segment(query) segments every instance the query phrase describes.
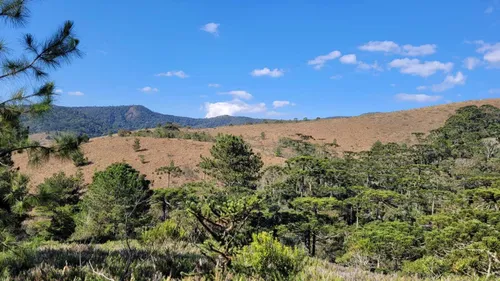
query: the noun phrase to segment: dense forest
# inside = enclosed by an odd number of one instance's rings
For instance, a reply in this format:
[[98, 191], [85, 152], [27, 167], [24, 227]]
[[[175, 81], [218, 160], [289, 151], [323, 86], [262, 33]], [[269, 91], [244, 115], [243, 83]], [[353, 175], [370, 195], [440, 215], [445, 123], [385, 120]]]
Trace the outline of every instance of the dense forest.
[[[217, 137], [209, 157], [201, 157], [199, 166], [206, 175], [205, 180], [181, 186], [151, 190], [149, 180], [126, 163], [116, 163], [95, 174], [91, 184], [84, 185], [80, 175], [54, 174], [29, 194], [27, 187], [29, 179], [14, 171], [2, 174], [0, 189], [0, 224], [3, 228], [0, 257], [0, 276], [6, 280], [341, 280], [498, 280], [500, 274], [500, 109], [485, 105], [463, 107], [447, 120], [444, 126], [428, 134], [414, 133], [415, 144], [375, 143], [369, 151], [336, 155], [312, 149], [301, 149], [282, 166], [263, 167], [262, 159], [239, 137], [224, 134]], [[158, 172], [166, 176], [183, 172], [172, 162], [170, 166], [158, 167]]]
[[80, 134], [86, 134], [91, 137], [101, 136], [111, 133], [116, 133], [119, 129], [132, 130], [151, 128], [155, 128], [158, 124], [171, 123], [175, 123], [184, 127], [203, 128], [209, 128], [230, 125], [238, 125], [252, 123], [261, 123], [265, 120], [245, 117], [222, 116], [211, 118], [196, 118], [182, 117], [157, 113], [150, 110], [143, 106], [133, 105], [134, 106], [71, 107], [53, 106], [50, 111], [39, 117], [33, 118], [27, 117], [23, 118], [23, 123], [29, 128], [31, 133], [50, 132], [72, 132]]

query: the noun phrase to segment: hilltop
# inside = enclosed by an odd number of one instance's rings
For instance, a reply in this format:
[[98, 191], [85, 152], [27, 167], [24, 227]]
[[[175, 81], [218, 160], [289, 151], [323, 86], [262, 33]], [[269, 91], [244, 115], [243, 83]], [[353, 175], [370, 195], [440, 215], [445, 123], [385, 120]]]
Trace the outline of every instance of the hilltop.
[[[204, 131], [214, 136], [221, 133], [240, 135], [251, 144], [254, 150], [262, 154], [265, 165], [279, 164], [284, 162], [287, 158], [275, 156], [275, 151], [281, 137], [297, 139], [299, 134], [311, 137], [309, 143], [320, 144], [330, 143], [335, 140], [339, 147], [334, 151], [362, 151], [368, 149], [378, 140], [384, 143], [391, 142], [403, 142], [410, 143], [414, 141], [412, 133], [417, 132], [427, 133], [443, 125], [448, 117], [452, 115], [458, 108], [469, 105], [477, 105], [490, 104], [500, 108], [500, 99], [488, 99], [455, 103], [387, 113], [375, 113], [356, 117], [328, 119], [282, 123], [265, 123], [249, 125], [230, 126], [208, 129], [188, 129], [187, 132], [195, 132]], [[172, 160], [185, 171], [184, 175], [171, 181], [174, 185], [201, 179], [203, 176], [197, 168], [201, 155], [208, 155], [212, 143], [181, 139], [173, 139], [141, 137], [141, 145], [145, 150], [137, 153], [132, 150], [133, 137], [120, 137], [116, 136], [92, 138], [89, 143], [83, 144], [83, 149], [92, 164], [82, 167], [86, 182], [90, 182], [93, 173], [103, 169], [112, 163], [125, 161], [146, 175], [150, 180], [154, 181], [153, 186], [157, 188], [166, 186], [166, 179], [158, 177], [154, 172], [157, 167], [168, 165]], [[45, 165], [38, 168], [28, 167], [26, 155], [15, 155], [16, 167], [20, 167], [21, 172], [30, 175], [32, 184], [36, 185], [57, 171], [63, 171], [69, 174], [77, 173], [77, 168], [70, 162], [61, 162], [53, 158]], [[142, 164], [138, 155], [144, 155], [146, 162]]]

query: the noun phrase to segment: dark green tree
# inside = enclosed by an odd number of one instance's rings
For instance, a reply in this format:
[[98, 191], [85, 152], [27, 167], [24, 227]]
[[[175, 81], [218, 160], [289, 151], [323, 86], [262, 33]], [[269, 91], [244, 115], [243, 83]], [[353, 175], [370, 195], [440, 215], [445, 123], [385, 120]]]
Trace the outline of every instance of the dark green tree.
[[260, 155], [254, 153], [249, 145], [240, 137], [229, 135], [220, 135], [211, 149], [211, 154], [212, 158], [202, 156], [200, 166], [206, 174], [215, 178], [226, 186], [239, 186], [255, 188], [255, 182], [259, 179], [261, 175], [260, 171], [263, 165]]
[[148, 212], [150, 205], [150, 199], [152, 192], [149, 188], [150, 182], [136, 170], [129, 165], [124, 163], [116, 163], [109, 166], [103, 171], [95, 173], [92, 184], [89, 187], [82, 201], [82, 211], [79, 216], [79, 220], [77, 226], [77, 232], [75, 238], [79, 239], [86, 238], [93, 238], [102, 240], [133, 237], [136, 233], [136, 229], [148, 223]]

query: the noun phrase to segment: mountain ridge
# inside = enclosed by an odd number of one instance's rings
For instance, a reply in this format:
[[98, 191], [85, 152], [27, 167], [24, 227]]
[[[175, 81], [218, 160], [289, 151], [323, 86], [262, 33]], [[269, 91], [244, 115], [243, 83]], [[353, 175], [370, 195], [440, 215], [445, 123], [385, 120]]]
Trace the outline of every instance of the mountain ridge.
[[155, 112], [142, 105], [123, 105], [119, 106], [88, 106], [76, 107], [54, 106], [51, 111], [36, 119], [24, 118], [23, 123], [30, 128], [30, 133], [55, 132], [62, 131], [80, 133], [84, 133], [92, 137], [102, 136], [111, 133], [115, 133], [121, 129], [133, 130], [156, 127], [158, 124], [162, 124], [170, 122], [178, 124], [185, 127], [202, 128], [211, 128], [230, 125], [239, 125], [251, 123], [263, 123], [264, 119], [236, 116], [229, 116], [225, 115], [211, 118], [195, 118], [171, 115]]

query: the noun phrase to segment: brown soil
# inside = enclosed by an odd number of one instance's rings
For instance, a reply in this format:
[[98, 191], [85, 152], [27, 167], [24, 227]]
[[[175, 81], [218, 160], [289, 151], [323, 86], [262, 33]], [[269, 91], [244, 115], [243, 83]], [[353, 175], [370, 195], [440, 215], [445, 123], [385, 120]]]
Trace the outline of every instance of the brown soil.
[[[327, 119], [294, 123], [245, 125], [239, 126], [231, 126], [202, 130], [214, 135], [221, 133], [240, 135], [251, 144], [256, 152], [260, 152], [266, 165], [278, 164], [283, 163], [286, 159], [273, 156], [280, 137], [298, 138], [297, 134], [308, 135], [314, 138], [311, 142], [320, 143], [330, 143], [335, 140], [339, 146], [338, 151], [360, 151], [369, 149], [374, 142], [378, 140], [382, 142], [413, 142], [412, 132], [422, 132], [426, 133], [443, 125], [447, 118], [454, 113], [456, 109], [468, 105], [477, 105], [490, 104], [500, 108], [500, 99], [491, 99], [449, 104], [396, 112], [371, 114], [357, 117], [336, 119]], [[171, 179], [171, 186], [201, 179], [203, 175], [197, 168], [201, 155], [207, 156], [212, 143], [173, 139], [140, 138], [143, 151], [135, 152], [132, 147], [134, 137], [119, 137], [115, 136], [95, 138], [83, 146], [84, 153], [92, 163], [81, 168], [86, 182], [90, 182], [94, 172], [102, 170], [112, 163], [124, 161], [130, 164], [144, 174], [153, 182], [153, 187], [167, 187], [167, 175], [160, 176], [155, 174], [155, 170], [159, 167], [167, 165], [173, 160], [184, 171], [184, 175]], [[41, 183], [43, 179], [59, 171], [63, 171], [67, 174], [75, 174], [78, 169], [69, 161], [62, 162], [56, 159], [52, 159], [40, 167], [28, 167], [26, 154], [14, 155], [15, 162], [20, 171], [29, 175], [33, 186]], [[142, 164], [139, 155], [143, 155], [146, 163]], [[263, 131], [266, 138], [260, 137]]]

